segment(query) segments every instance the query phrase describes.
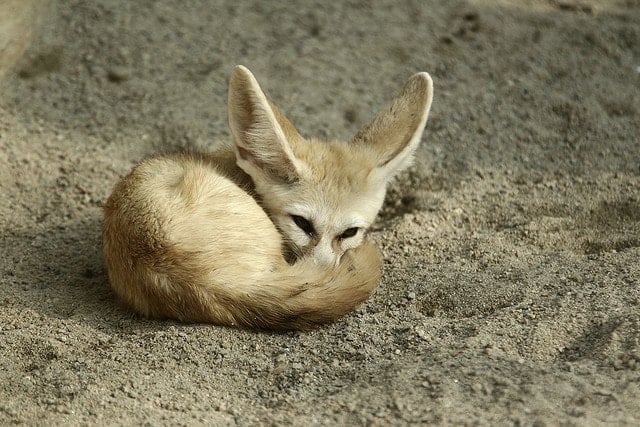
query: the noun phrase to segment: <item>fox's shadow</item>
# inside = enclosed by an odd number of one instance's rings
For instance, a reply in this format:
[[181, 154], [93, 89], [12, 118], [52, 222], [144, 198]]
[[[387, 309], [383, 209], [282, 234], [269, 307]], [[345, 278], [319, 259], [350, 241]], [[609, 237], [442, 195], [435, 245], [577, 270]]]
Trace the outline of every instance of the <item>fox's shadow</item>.
[[60, 224], [45, 230], [33, 230], [7, 231], [1, 240], [8, 257], [4, 261], [4, 279], [2, 305], [33, 310], [43, 316], [61, 319], [80, 319], [89, 323], [119, 322], [123, 317], [130, 317], [124, 308], [120, 306], [108, 285], [108, 279], [101, 255], [101, 219], [97, 216], [79, 222]]

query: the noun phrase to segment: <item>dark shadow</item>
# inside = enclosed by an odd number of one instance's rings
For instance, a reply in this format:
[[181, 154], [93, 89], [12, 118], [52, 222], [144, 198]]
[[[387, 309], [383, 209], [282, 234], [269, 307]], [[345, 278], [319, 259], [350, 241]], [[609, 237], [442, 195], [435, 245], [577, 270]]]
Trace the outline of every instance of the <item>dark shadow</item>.
[[587, 229], [593, 229], [593, 234], [582, 241], [582, 248], [586, 254], [595, 254], [614, 250], [619, 251], [640, 246], [640, 202], [632, 198], [620, 198], [615, 200], [603, 200], [593, 209], [589, 211], [582, 225]]
[[101, 329], [108, 325], [116, 327], [122, 322], [133, 319], [133, 315], [120, 305], [108, 285], [108, 280], [101, 254], [101, 218], [92, 218], [85, 221], [58, 225], [45, 231], [29, 230], [12, 231], [4, 229], [1, 246], [5, 248], [13, 248], [9, 255], [13, 260], [4, 264], [6, 270], [2, 272], [3, 280], [1, 305], [8, 307], [18, 307], [34, 311], [45, 317], [80, 320]]
[[[636, 349], [635, 338], [640, 333], [629, 318], [625, 316], [613, 316], [604, 321], [593, 322], [585, 328], [587, 329], [559, 354], [558, 359], [562, 361], [573, 362], [583, 359], [587, 359], [605, 361], [610, 357], [615, 354], [609, 347], [619, 345], [619, 353], [622, 355], [628, 354], [630, 355], [634, 354]], [[630, 326], [632, 330], [619, 334], [622, 338], [621, 343], [615, 343], [614, 335], [622, 329], [626, 329], [625, 326]]]

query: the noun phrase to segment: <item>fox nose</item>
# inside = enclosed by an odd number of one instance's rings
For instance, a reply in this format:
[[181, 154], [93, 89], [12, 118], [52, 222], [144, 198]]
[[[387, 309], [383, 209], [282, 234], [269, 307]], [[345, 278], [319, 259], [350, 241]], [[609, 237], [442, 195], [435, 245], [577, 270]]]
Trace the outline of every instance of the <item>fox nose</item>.
[[315, 264], [324, 267], [334, 267], [338, 265], [341, 257], [333, 251], [330, 245], [324, 245], [318, 244], [315, 248], [313, 252], [313, 259]]

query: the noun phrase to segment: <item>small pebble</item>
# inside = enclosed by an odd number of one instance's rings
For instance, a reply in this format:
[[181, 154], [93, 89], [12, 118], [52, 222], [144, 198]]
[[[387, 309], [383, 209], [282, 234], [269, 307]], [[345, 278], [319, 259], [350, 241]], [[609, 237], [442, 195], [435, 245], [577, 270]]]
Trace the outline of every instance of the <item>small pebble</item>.
[[108, 80], [115, 83], [119, 83], [130, 79], [131, 76], [128, 68], [120, 66], [114, 66], [107, 71], [107, 76]]

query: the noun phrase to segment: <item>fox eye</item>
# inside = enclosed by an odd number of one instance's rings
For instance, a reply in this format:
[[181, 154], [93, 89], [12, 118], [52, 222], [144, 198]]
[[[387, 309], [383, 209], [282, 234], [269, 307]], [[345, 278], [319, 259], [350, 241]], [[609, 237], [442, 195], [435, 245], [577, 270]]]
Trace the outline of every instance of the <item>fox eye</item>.
[[358, 233], [359, 229], [358, 227], [353, 227], [347, 229], [337, 237], [339, 237], [339, 239], [344, 239], [349, 238], [354, 236]]
[[308, 235], [312, 237], [315, 233], [315, 230], [311, 222], [309, 221], [305, 218], [301, 216], [295, 215], [291, 215], [291, 217], [295, 224]]

